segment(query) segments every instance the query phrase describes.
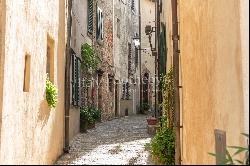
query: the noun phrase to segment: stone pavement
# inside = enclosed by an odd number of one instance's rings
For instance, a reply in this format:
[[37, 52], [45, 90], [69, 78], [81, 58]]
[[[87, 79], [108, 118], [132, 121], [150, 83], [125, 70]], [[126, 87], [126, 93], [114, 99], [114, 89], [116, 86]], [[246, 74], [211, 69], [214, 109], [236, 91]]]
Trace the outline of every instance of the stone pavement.
[[72, 142], [71, 146], [70, 153], [62, 156], [56, 163], [56, 165], [138, 165], [152, 165], [153, 163], [151, 162], [149, 153], [145, 149], [145, 145], [151, 141], [151, 137], [147, 133], [147, 121], [146, 123], [147, 116], [141, 115], [135, 115], [137, 116], [124, 117], [120, 119], [116, 119], [111, 121], [96, 124], [96, 128], [88, 131], [88, 132], [83, 134], [79, 134]]

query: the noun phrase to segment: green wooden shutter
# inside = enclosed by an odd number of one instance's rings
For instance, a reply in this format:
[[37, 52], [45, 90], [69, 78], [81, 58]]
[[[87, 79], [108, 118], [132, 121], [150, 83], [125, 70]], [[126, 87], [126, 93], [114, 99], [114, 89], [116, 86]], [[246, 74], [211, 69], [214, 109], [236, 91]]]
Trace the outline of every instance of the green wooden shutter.
[[92, 34], [93, 32], [93, 0], [88, 0], [88, 32]]
[[72, 56], [72, 105], [76, 107], [78, 107], [80, 103], [80, 64], [81, 62], [79, 58], [74, 54]]
[[159, 65], [160, 73], [161, 75], [165, 75], [166, 74], [166, 70], [167, 56], [166, 38], [166, 27], [163, 23], [162, 26], [162, 28], [163, 30], [160, 35], [160, 61]]

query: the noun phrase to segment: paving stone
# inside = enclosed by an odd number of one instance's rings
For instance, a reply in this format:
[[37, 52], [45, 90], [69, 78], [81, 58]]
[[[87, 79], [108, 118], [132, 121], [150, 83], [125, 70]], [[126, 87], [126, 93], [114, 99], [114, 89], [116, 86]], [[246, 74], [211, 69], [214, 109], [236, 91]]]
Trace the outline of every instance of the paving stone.
[[145, 145], [151, 141], [151, 136], [147, 132], [147, 116], [141, 115], [136, 116], [130, 116], [126, 118], [116, 119], [112, 121], [105, 122], [96, 124], [96, 128], [88, 131], [87, 133], [77, 135], [74, 139], [71, 144], [71, 148], [69, 153], [62, 156], [55, 164], [58, 165], [129, 165], [132, 163], [136, 165], [152, 165], [149, 153], [145, 149]]

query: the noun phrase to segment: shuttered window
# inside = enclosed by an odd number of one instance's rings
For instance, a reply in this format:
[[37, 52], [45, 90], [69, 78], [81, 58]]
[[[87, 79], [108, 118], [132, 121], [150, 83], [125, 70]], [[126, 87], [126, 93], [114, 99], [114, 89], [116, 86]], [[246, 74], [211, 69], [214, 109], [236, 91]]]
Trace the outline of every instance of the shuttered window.
[[132, 74], [132, 50], [131, 43], [128, 43], [128, 76], [129, 78]]
[[93, 0], [88, 0], [88, 31], [91, 35], [93, 32]]
[[135, 63], [136, 69], [138, 67], [139, 59], [139, 55], [138, 50], [139, 52], [138, 48], [135, 48]]
[[72, 105], [76, 107], [79, 107], [80, 105], [80, 69], [81, 63], [80, 58], [79, 58], [74, 54], [72, 54]]
[[135, 11], [135, 0], [132, 0], [131, 3], [131, 7], [132, 11]]
[[96, 24], [97, 28], [97, 33], [96, 34], [97, 40], [102, 41], [104, 37], [103, 32], [103, 27], [104, 29], [103, 24], [103, 14], [102, 10], [98, 7], [97, 8], [97, 26]]

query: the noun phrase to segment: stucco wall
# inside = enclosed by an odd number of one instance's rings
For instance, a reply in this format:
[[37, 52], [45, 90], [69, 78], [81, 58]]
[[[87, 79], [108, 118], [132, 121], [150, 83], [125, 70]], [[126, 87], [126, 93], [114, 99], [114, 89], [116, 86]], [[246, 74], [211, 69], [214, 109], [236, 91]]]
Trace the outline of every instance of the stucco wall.
[[227, 145], [238, 145], [247, 146], [240, 133], [244, 132], [244, 103], [243, 98], [242, 52], [240, 26], [240, 1], [234, 0], [180, 0], [179, 13], [180, 11], [180, 39], [181, 63], [183, 94], [181, 97], [183, 100], [183, 153], [183, 164], [215, 164], [215, 158], [207, 154], [209, 152], [215, 152], [215, 146], [214, 129], [218, 129], [226, 131], [227, 135]]
[[[5, 15], [6, 11], [5, 0], [0, 0], [0, 23], [1, 21], [0, 30], [0, 141], [1, 139], [1, 133], [2, 117], [2, 111], [3, 95], [3, 82], [4, 76], [3, 78], [4, 64], [4, 54], [5, 50], [4, 46], [5, 38]], [[1, 140], [0, 142], [0, 149], [1, 147]]]
[[[72, 24], [71, 43], [71, 47], [77, 55], [79, 57], [81, 57], [81, 45], [85, 43], [92, 45], [92, 42], [90, 38], [87, 34], [87, 9], [88, 5], [87, 0], [75, 0], [73, 1], [72, 12]], [[70, 139], [71, 141], [74, 137], [74, 136], [78, 134], [80, 130], [80, 110], [79, 108], [75, 108], [71, 105], [70, 114]], [[72, 98], [72, 93], [71, 96]]]
[[161, 20], [164, 20], [166, 25], [166, 35], [167, 51], [167, 69], [169, 69], [172, 65], [173, 67], [173, 48], [172, 31], [172, 11], [171, 0], [163, 0], [162, 3], [163, 8], [162, 12], [162, 16]]
[[[138, 0], [134, 0], [135, 8], [134, 12], [131, 8], [131, 1], [123, 1], [125, 2], [115, 0], [114, 3], [114, 21], [113, 19], [114, 27], [113, 35], [114, 41], [114, 55], [115, 79], [120, 81], [119, 88], [119, 101], [118, 101], [120, 106], [118, 111], [122, 117], [125, 113], [125, 109], [128, 108], [131, 113], [135, 112], [133, 105], [133, 98], [134, 100], [134, 104], [137, 105], [139, 104], [139, 99], [134, 96], [131, 90], [130, 96], [130, 100], [125, 102], [122, 98], [122, 86], [123, 81], [128, 81], [128, 60], [129, 50], [128, 43], [132, 44], [131, 45], [131, 73], [134, 75], [129, 75], [136, 78], [136, 70], [139, 71], [139, 66], [135, 67], [135, 47], [132, 39], [135, 35], [136, 32], [139, 36], [139, 11], [138, 7], [139, 3]], [[117, 29], [119, 25], [117, 23], [117, 19], [121, 20], [120, 21], [120, 32], [117, 36]], [[131, 84], [130, 91], [133, 87]], [[129, 108], [127, 102], [131, 106]], [[139, 89], [136, 90], [139, 91]]]
[[[52, 164], [63, 151], [64, 123], [64, 79], [65, 63], [64, 59], [65, 41], [65, 6], [64, 1], [60, 0], [51, 1], [47, 0], [42, 1], [36, 0], [30, 1], [22, 0], [16, 1], [6, 1], [6, 30], [5, 59], [3, 97], [4, 95], [2, 114], [0, 164]], [[49, 109], [45, 97], [46, 64], [47, 34], [54, 40], [54, 82], [59, 90], [58, 97], [58, 103], [56, 109]], [[25, 54], [29, 54], [31, 58], [30, 87], [30, 92], [23, 92], [24, 72]]]
[[[149, 78], [152, 78], [153, 81], [155, 77], [155, 58], [152, 54], [151, 47], [150, 49], [149, 38], [147, 34], [146, 36], [145, 29], [146, 25], [150, 25], [153, 27], [155, 27], [155, 2], [154, 2], [150, 0], [141, 0], [141, 47], [142, 49], [146, 49], [146, 51], [141, 51], [141, 55], [142, 61], [141, 60], [142, 70], [142, 78], [146, 72], [149, 74]], [[153, 93], [154, 89], [154, 82], [151, 87], [152, 90], [149, 90], [149, 102], [152, 103], [156, 103], [153, 101], [155, 101]], [[152, 33], [152, 45], [154, 49], [155, 47], [155, 33]]]
[[247, 133], [249, 133], [249, 12], [249, 1], [244, 0], [240, 0], [240, 18], [241, 38], [241, 42], [242, 62], [242, 69], [243, 77], [242, 75], [243, 80], [243, 84], [244, 100], [244, 131]]

